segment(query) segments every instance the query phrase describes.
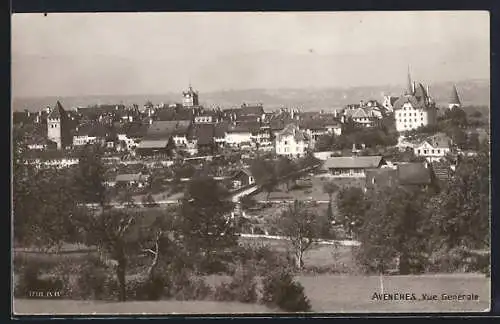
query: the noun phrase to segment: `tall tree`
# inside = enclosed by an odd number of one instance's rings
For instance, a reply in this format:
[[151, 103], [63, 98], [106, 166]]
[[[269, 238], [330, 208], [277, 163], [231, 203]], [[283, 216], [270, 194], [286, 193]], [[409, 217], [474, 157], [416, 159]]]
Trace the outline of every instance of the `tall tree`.
[[189, 252], [209, 259], [226, 248], [235, 246], [237, 243], [237, 238], [234, 227], [229, 217], [229, 215], [233, 208], [233, 203], [228, 200], [228, 193], [219, 183], [212, 178], [204, 177], [199, 177], [191, 180], [188, 185], [185, 196], [182, 202], [181, 211], [177, 220], [177, 227], [179, 236], [184, 245]]
[[101, 212], [90, 211], [82, 209], [82, 211], [77, 219], [75, 219], [75, 225], [79, 228], [83, 242], [89, 246], [97, 246], [104, 256], [113, 265], [119, 286], [119, 301], [126, 301], [126, 272], [130, 253], [130, 249], [138, 249], [137, 241], [129, 236], [133, 231], [133, 226], [137, 220], [137, 214], [128, 210], [119, 210], [115, 209], [105, 210]]
[[331, 182], [325, 182], [323, 186], [323, 191], [328, 194], [329, 198], [329, 201], [332, 201], [333, 194], [338, 191], [339, 187], [335, 183]]
[[75, 187], [78, 188], [80, 194], [79, 197], [82, 202], [91, 203], [97, 203], [103, 206], [106, 204], [106, 189], [104, 184], [105, 180], [104, 178], [105, 170], [102, 160], [103, 153], [102, 148], [98, 145], [86, 145], [80, 153], [78, 167], [75, 177]]
[[301, 269], [304, 264], [303, 259], [304, 253], [312, 247], [319, 233], [319, 227], [317, 221], [317, 215], [310, 211], [304, 203], [297, 200], [288, 205], [286, 209], [280, 214], [277, 221], [280, 232], [284, 235], [289, 238], [295, 256], [296, 268]]
[[276, 176], [278, 177], [279, 181], [281, 181], [285, 182], [286, 186], [286, 190], [289, 191], [290, 187], [290, 182], [294, 180], [293, 174], [296, 170], [296, 165], [289, 158], [285, 157], [279, 157], [276, 163], [275, 164]]
[[463, 247], [475, 249], [488, 247], [490, 236], [489, 230], [490, 218], [490, 161], [488, 152], [479, 152], [478, 156], [465, 158], [459, 163], [455, 174], [438, 196], [434, 198], [429, 206], [432, 214], [432, 222], [434, 230], [434, 237], [448, 248]]
[[357, 187], [347, 187], [340, 190], [337, 197], [337, 203], [340, 216], [338, 222], [343, 225], [345, 229], [352, 234], [358, 235], [359, 229], [362, 226], [364, 217], [367, 207], [365, 196], [362, 189]]
[[13, 152], [12, 161], [12, 186], [12, 196], [13, 200], [12, 205], [13, 212], [14, 240], [17, 242], [25, 242], [29, 240], [31, 214], [38, 208], [34, 204], [37, 194], [34, 190], [33, 181], [32, 181], [35, 172], [35, 168], [27, 164], [26, 152], [27, 148], [23, 130], [19, 126], [14, 126], [13, 129], [12, 154]]
[[399, 272], [406, 275], [412, 271], [410, 263], [424, 258], [426, 235], [421, 231], [422, 225], [427, 221], [422, 206], [424, 202], [425, 195], [419, 191], [408, 190], [402, 187], [381, 187], [370, 194], [370, 205], [366, 212], [363, 224], [360, 229], [358, 239], [361, 243], [358, 259], [369, 269], [376, 270], [382, 273], [386, 271], [390, 263], [395, 259], [399, 260]]
[[256, 182], [267, 194], [266, 200], [268, 200], [271, 193], [276, 187], [278, 183], [278, 177], [273, 162], [263, 158], [253, 160], [250, 166], [251, 172]]

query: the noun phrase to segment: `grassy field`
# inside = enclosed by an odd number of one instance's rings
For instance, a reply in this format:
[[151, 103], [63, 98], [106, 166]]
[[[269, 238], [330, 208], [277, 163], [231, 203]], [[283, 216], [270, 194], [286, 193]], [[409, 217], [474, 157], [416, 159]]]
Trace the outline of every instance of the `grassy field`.
[[[328, 313], [352, 313], [385, 312], [397, 313], [406, 312], [481, 312], [487, 310], [490, 305], [490, 280], [481, 275], [469, 274], [454, 274], [450, 275], [392, 276], [383, 277], [384, 293], [414, 293], [419, 300], [422, 294], [437, 294], [440, 299], [442, 293], [451, 294], [478, 294], [479, 300], [475, 301], [425, 301], [421, 300], [411, 301], [378, 301], [372, 299], [373, 294], [381, 292], [380, 278], [376, 276], [347, 276], [337, 275], [297, 276], [296, 279], [304, 286], [305, 292], [310, 300], [313, 312]], [[182, 301], [130, 302], [125, 303], [61, 300], [33, 300], [19, 299], [14, 301], [14, 310], [16, 314], [166, 314], [176, 314], [188, 313], [192, 314], [213, 313], [225, 314], [238, 313], [267, 313], [276, 311], [262, 305], [205, 301]], [[229, 278], [221, 276], [210, 276], [206, 279], [209, 284], [214, 286]]]

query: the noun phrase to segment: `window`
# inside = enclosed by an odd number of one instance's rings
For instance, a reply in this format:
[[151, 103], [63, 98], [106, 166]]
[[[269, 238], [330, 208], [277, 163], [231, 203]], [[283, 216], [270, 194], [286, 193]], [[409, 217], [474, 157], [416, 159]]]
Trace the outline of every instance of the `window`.
[[417, 153], [420, 154], [421, 152], [420, 148], [419, 150], [418, 148]]
[[424, 154], [427, 154], [427, 150], [424, 150]]
[[434, 150], [431, 150], [431, 153], [434, 154]]
[[440, 154], [440, 150], [437, 150], [437, 153]]
[[402, 114], [405, 116], [406, 116], [406, 113]]
[[287, 145], [289, 143], [286, 141], [284, 141], [284, 145]]
[[423, 121], [423, 117], [422, 116], [421, 121]]

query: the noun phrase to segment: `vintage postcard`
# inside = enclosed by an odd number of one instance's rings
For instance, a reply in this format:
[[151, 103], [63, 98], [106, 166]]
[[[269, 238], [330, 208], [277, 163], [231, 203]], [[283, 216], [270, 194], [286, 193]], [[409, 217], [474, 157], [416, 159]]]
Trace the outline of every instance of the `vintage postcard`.
[[13, 14], [12, 19], [12, 181], [13, 199], [12, 298], [14, 315], [243, 314], [297, 313], [484, 312], [490, 310], [490, 56], [489, 12], [483, 11], [427, 11], [321, 12], [85, 13]]

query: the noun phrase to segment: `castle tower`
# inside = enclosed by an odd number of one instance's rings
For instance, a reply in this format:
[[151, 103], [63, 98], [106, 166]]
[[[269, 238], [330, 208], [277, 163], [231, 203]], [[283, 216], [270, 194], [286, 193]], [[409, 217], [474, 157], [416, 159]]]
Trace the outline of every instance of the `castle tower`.
[[48, 139], [56, 143], [57, 146], [58, 151], [67, 145], [67, 116], [66, 112], [58, 100], [53, 110], [52, 108], [47, 118], [47, 125], [48, 131], [47, 133]]
[[199, 106], [198, 93], [193, 90], [190, 83], [188, 92], [183, 92], [183, 105], [184, 107], [188, 107]]
[[449, 104], [449, 109], [458, 108], [462, 107], [461, 106], [461, 104], [456, 87], [454, 84], [453, 87], [450, 97]]

